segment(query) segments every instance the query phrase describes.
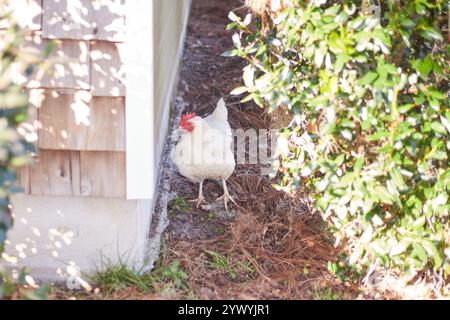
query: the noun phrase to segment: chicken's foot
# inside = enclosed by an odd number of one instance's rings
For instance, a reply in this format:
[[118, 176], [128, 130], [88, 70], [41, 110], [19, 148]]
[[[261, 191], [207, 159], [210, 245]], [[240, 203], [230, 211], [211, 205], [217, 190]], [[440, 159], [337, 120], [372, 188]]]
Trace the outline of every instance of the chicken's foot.
[[198, 198], [193, 200], [189, 200], [192, 202], [194, 202], [196, 203], [196, 207], [199, 208], [202, 203], [205, 202], [205, 197], [204, 199], [202, 188], [203, 190], [203, 181], [201, 181], [199, 185], [199, 191]]
[[237, 205], [236, 201], [232, 198], [228, 191], [226, 183], [226, 180], [223, 179], [222, 182], [224, 191], [224, 195], [216, 200], [219, 201], [223, 200], [226, 211], [228, 211], [228, 201], [230, 201]]

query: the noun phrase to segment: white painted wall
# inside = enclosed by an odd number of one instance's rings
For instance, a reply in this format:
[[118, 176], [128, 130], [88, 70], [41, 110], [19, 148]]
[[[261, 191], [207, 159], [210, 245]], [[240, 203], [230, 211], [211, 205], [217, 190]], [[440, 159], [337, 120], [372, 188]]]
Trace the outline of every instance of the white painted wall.
[[154, 51], [153, 55], [154, 63], [154, 98], [153, 105], [155, 122], [154, 129], [155, 143], [157, 146], [155, 156], [155, 164], [159, 167], [166, 140], [168, 129], [170, 107], [176, 92], [180, 65], [182, 58], [185, 38], [190, 10], [191, 0], [185, 0], [170, 1], [164, 0], [153, 0], [154, 6], [154, 28], [153, 33]]
[[32, 267], [32, 274], [41, 280], [63, 281], [74, 266], [83, 272], [90, 273], [97, 267], [101, 267], [101, 259], [106, 258], [117, 264], [121, 259], [131, 267], [141, 268], [145, 262], [148, 231], [150, 227], [152, 201], [131, 201], [119, 199], [56, 197], [15, 196], [12, 202], [15, 221], [14, 227], [8, 235], [8, 243], [4, 257], [8, 267], [20, 271], [21, 267]]

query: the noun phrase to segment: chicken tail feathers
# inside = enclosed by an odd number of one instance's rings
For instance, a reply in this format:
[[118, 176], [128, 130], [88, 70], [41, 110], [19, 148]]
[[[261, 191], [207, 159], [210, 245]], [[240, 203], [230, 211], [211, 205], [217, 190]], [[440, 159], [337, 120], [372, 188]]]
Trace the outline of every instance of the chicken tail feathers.
[[228, 111], [224, 100], [223, 98], [218, 101], [217, 106], [214, 112], [211, 114], [210, 118], [215, 121], [227, 121], [228, 119]]

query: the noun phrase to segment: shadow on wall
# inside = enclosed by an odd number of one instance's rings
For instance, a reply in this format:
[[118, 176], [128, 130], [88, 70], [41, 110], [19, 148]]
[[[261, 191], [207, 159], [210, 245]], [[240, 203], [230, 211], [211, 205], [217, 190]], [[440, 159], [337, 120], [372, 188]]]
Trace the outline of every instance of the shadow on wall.
[[[53, 49], [48, 59], [49, 68], [35, 72], [30, 75], [13, 69], [13, 79], [27, 89], [30, 99], [30, 113], [29, 120], [21, 126], [21, 133], [31, 142], [36, 143], [38, 147], [49, 149], [87, 150], [106, 151], [124, 151], [124, 119], [125, 73], [123, 65], [123, 46], [125, 25], [124, 0], [104, 0], [100, 1], [82, 0], [11, 0], [10, 6], [21, 25], [31, 30], [23, 49], [32, 55], [39, 56], [44, 52], [51, 41]], [[104, 133], [106, 128], [112, 135], [97, 138], [105, 141], [88, 139], [100, 132]], [[57, 112], [55, 116], [48, 117], [47, 111]], [[69, 131], [73, 134], [68, 136], [68, 129], [75, 129]], [[55, 104], [62, 108], [57, 111]], [[40, 137], [43, 140], [37, 143]]]
[[50, 57], [54, 64], [49, 73], [45, 75], [35, 75], [31, 77], [16, 76], [18, 81], [30, 88], [53, 88], [90, 90], [96, 96], [124, 96], [124, 72], [122, 66], [123, 49], [121, 44], [125, 39], [125, 11], [124, 0], [104, 0], [98, 1], [80, 0], [12, 0], [8, 9], [12, 9], [21, 26], [30, 29], [31, 33], [27, 40], [26, 49], [36, 53], [42, 52], [50, 39], [55, 41], [56, 45]]
[[[34, 166], [19, 171], [19, 181], [26, 193], [37, 197], [15, 197], [13, 211], [16, 215], [16, 225], [10, 237], [9, 255], [2, 256], [10, 266], [26, 265], [41, 266], [49, 265], [51, 261], [60, 261], [57, 271], [63, 279], [73, 274], [77, 269], [87, 269], [87, 258], [100, 256], [98, 251], [103, 246], [112, 247], [111, 239], [116, 239], [118, 231], [126, 239], [122, 253], [136, 237], [136, 225], [127, 214], [136, 212], [135, 203], [126, 202], [125, 163], [125, 74], [123, 63], [125, 33], [125, 0], [10, 0], [7, 7], [0, 10], [13, 10], [13, 15], [24, 30], [29, 30], [22, 49], [34, 56], [41, 56], [51, 46], [45, 71], [11, 69], [13, 80], [24, 86], [29, 98], [29, 119], [21, 125], [19, 132], [30, 142], [35, 144], [37, 161]], [[108, 199], [94, 198], [63, 198], [67, 196], [108, 197]], [[72, 257], [82, 257], [82, 265]], [[80, 229], [86, 230], [82, 236], [77, 233]], [[52, 196], [51, 201], [45, 198], [40, 196]], [[107, 211], [112, 216], [102, 215]], [[3, 30], [8, 25], [0, 25]], [[0, 48], [2, 34], [0, 29]]]
[[[32, 222], [33, 209], [27, 206], [26, 213], [21, 213], [18, 219], [15, 216], [15, 224], [14, 229], [21, 230], [20, 234], [25, 234], [28, 236], [23, 239], [14, 239], [6, 241], [7, 251], [3, 253], [1, 258], [5, 261], [7, 266], [11, 268], [13, 278], [17, 278], [23, 265], [27, 265], [31, 260], [36, 259], [40, 260], [33, 264], [39, 272], [39, 265], [45, 263], [44, 261], [50, 259], [54, 261], [61, 261], [54, 271], [54, 275], [46, 275], [37, 274], [40, 277], [51, 279], [59, 279], [62, 281], [73, 278], [80, 284], [85, 282], [82, 278], [81, 269], [75, 261], [62, 261], [60, 255], [72, 245], [77, 232], [77, 229], [69, 229], [64, 227], [45, 229], [38, 227]], [[58, 225], [57, 219], [65, 219], [62, 210], [56, 210], [56, 214], [55, 225]]]
[[28, 94], [30, 107], [28, 120], [20, 126], [19, 132], [36, 147], [38, 164], [31, 168], [26, 168], [19, 171], [19, 180], [26, 193], [34, 195], [97, 196], [124, 197], [126, 192], [125, 187], [125, 79], [124, 60], [125, 0], [11, 0], [10, 6], [21, 26], [30, 30], [22, 49], [38, 57], [50, 46], [52, 49], [47, 61], [45, 70], [21, 72], [13, 69], [12, 75], [16, 82], [24, 86]]
[[144, 263], [144, 255], [146, 244], [144, 236], [146, 225], [143, 221], [148, 219], [149, 205], [142, 207], [137, 202], [115, 199], [54, 197], [50, 203], [47, 197], [33, 197], [15, 196], [12, 201], [15, 223], [13, 231], [8, 234], [6, 253], [1, 254], [4, 264], [17, 275], [23, 266], [31, 266], [32, 275], [44, 281], [75, 281], [82, 285], [84, 275], [105, 267], [104, 262], [109, 261], [114, 264], [120, 261], [126, 263], [131, 267], [141, 268]]

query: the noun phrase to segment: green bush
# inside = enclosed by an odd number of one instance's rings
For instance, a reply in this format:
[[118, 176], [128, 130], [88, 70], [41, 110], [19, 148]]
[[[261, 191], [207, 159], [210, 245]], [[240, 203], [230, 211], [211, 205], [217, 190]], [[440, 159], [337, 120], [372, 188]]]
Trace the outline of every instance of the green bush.
[[343, 247], [342, 261], [358, 274], [371, 266], [383, 266], [407, 272], [418, 271], [432, 271], [447, 279], [450, 273], [450, 232], [449, 219], [450, 169], [449, 164], [450, 142], [450, 111], [449, 96], [450, 46], [443, 32], [447, 27], [448, 2], [423, 0], [387, 0], [373, 10], [366, 10], [368, 3], [351, 0], [333, 1], [327, 0], [297, 1], [281, 12], [269, 14], [267, 30], [262, 29], [259, 18], [253, 26], [248, 15], [244, 20], [231, 12], [229, 29], [236, 29], [233, 39], [235, 48], [224, 55], [243, 57], [248, 63], [243, 72], [244, 86], [234, 89], [233, 94], [246, 94], [244, 101], [252, 100], [271, 111], [281, 107], [290, 111], [293, 121], [280, 135], [280, 158], [275, 163], [282, 175], [282, 181], [277, 188], [290, 192], [300, 187], [313, 191], [316, 206], [336, 236], [336, 244]]
[[[10, 12], [5, 11], [7, 0], [0, 0], [0, 25], [9, 27], [0, 33], [0, 261], [3, 253], [8, 230], [12, 227], [13, 221], [10, 208], [10, 195], [21, 191], [16, 182], [16, 170], [21, 167], [30, 163], [31, 159], [30, 154], [33, 150], [33, 146], [25, 141], [18, 131], [19, 125], [28, 118], [28, 99], [22, 87], [13, 82], [12, 74], [30, 75], [40, 64], [41, 60], [23, 49], [23, 44], [27, 31], [19, 28], [13, 19]], [[14, 294], [16, 290], [15, 284], [8, 280], [0, 262], [0, 298]], [[24, 298], [34, 298], [38, 292], [40, 297], [42, 292], [21, 291]], [[17, 284], [22, 286], [25, 282], [25, 270], [23, 270]], [[50, 45], [44, 54], [49, 54]]]

